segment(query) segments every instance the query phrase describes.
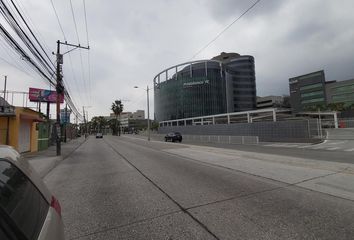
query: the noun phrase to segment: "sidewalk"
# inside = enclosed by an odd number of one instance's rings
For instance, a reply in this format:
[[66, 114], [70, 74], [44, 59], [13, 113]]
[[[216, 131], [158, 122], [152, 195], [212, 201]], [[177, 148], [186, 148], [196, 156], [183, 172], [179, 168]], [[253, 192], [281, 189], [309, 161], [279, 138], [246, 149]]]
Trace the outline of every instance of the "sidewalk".
[[287, 183], [289, 187], [293, 186], [297, 186], [354, 201], [354, 163], [340, 163], [285, 156], [279, 156], [281, 155], [241, 151], [237, 150], [200, 146], [187, 146], [178, 148], [163, 149], [164, 152], [200, 162], [216, 166], [220, 166], [229, 169], [285, 183]]
[[85, 137], [81, 137], [76, 139], [71, 140], [66, 143], [62, 143], [61, 148], [61, 156], [56, 156], [56, 146], [51, 146], [47, 149], [42, 151], [27, 153], [22, 154], [23, 157], [28, 160], [31, 165], [39, 174], [43, 178], [60, 162], [66, 158], [74, 151], [85, 141]]

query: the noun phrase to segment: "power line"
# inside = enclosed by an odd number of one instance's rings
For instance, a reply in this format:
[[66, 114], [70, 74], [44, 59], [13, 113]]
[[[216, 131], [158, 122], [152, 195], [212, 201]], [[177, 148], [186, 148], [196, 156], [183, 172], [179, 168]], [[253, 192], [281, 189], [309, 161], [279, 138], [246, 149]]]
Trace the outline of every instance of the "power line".
[[53, 66], [54, 67], [55, 67], [52, 61], [49, 57], [45, 50], [44, 49], [42, 45], [38, 40], [36, 36], [35, 36], [33, 32], [27, 23], [27, 21], [26, 21], [21, 13], [17, 7], [14, 3], [13, 0], [11, 0], [11, 2], [14, 7], [19, 15], [26, 26], [27, 28], [30, 32], [32, 36], [36, 41], [39, 46]]
[[60, 28], [63, 35], [65, 41], [67, 41], [64, 31], [62, 26], [58, 15], [56, 9], [54, 5], [53, 0], [51, 0], [51, 4], [56, 16], [58, 24]]
[[38, 35], [38, 39], [42, 41], [44, 46], [46, 50], [46, 52], [50, 53], [51, 51], [44, 39], [40, 32], [39, 32], [30, 16], [26, 10], [26, 9], [22, 3], [20, 1], [16, 0], [18, 7], [27, 17], [34, 30], [34, 32]]
[[14, 57], [12, 52], [11, 54], [8, 49], [3, 42], [4, 41], [0, 38], [1, 41], [0, 42], [1, 44], [0, 45], [3, 49], [5, 53], [10, 57], [13, 62], [13, 64], [4, 59], [3, 60], [8, 62], [11, 65], [16, 66], [16, 68], [21, 70], [21, 71], [26, 73], [28, 75], [33, 77], [32, 73], [29, 72], [33, 69], [27, 67], [27, 65], [21, 65], [18, 63], [18, 59], [14, 59], [16, 58]]
[[[79, 85], [77, 80], [76, 77], [73, 66], [73, 62], [72, 60], [71, 53], [69, 53], [69, 59], [72, 75], [75, 85], [76, 88], [79, 95], [80, 100], [82, 103], [84, 102], [79, 89]], [[65, 41], [67, 41], [67, 39], [64, 31], [58, 14], [56, 10], [55, 6], [53, 2], [53, 0], [51, 0], [51, 4], [57, 20], [58, 24], [63, 36]], [[69, 49], [68, 45], [67, 47], [66, 45], [67, 50]]]
[[[38, 62], [34, 61], [28, 53], [24, 49], [14, 38], [0, 22], [0, 34], [11, 48], [15, 50], [16, 53], [20, 55], [23, 60], [26, 60], [27, 65], [28, 65], [38, 73], [42, 78], [47, 80], [53, 87], [56, 85], [52, 80], [55, 72], [47, 61], [43, 56], [43, 52], [47, 56], [48, 56], [44, 50], [38, 39], [35, 35], [18, 9], [12, 0], [11, 1], [16, 10], [17, 14], [20, 15], [22, 20], [32, 35], [32, 37], [36, 40], [38, 45], [42, 47], [40, 52], [35, 45], [20, 25], [20, 21], [18, 21], [18, 17], [12, 13], [2, 0], [0, 0], [0, 12], [1, 14], [20, 39], [37, 61]], [[64, 95], [66, 100], [73, 111], [77, 113], [78, 117], [82, 115], [78, 112], [72, 99], [69, 93], [68, 89], [65, 89]], [[52, 64], [54, 63], [50, 61]]]
[[90, 54], [90, 50], [88, 53], [88, 75], [89, 83], [90, 97], [91, 102], [92, 100], [92, 86], [91, 73], [91, 69]]
[[244, 12], [237, 18], [231, 23], [227, 26], [219, 33], [209, 42], [195, 54], [193, 56], [190, 60], [192, 60], [193, 59], [208, 47], [215, 41], [227, 30], [235, 23], [239, 20], [245, 15], [254, 7], [262, 0], [258, 0], [254, 3]]
[[87, 82], [86, 82], [85, 78], [85, 74], [83, 65], [83, 61], [81, 49], [79, 49], [80, 60], [81, 68], [82, 79], [84, 84], [84, 87], [86, 92], [87, 102], [90, 102], [90, 98], [88, 94]]
[[48, 76], [28, 55], [18, 43], [13, 38], [3, 26], [4, 25], [0, 24], [0, 33], [12, 48], [14, 48], [18, 53], [21, 56], [26, 60], [27, 60], [26, 63], [27, 63], [37, 71], [42, 77], [46, 79], [54, 86], [54, 83]]
[[70, 0], [71, 13], [72, 13], [73, 20], [76, 33], [78, 42], [79, 45], [80, 43], [79, 35], [78, 33], [76, 20], [73, 7], [72, 2], [72, 0]]
[[88, 26], [87, 20], [86, 7], [85, 0], [83, 0], [84, 11], [85, 23], [86, 30], [87, 44], [89, 47], [89, 41]]
[[[88, 74], [89, 90], [89, 95], [90, 101], [92, 98], [92, 89], [91, 72], [91, 68], [90, 55], [90, 51], [88, 51]], [[86, 5], [85, 0], [83, 0], [84, 11], [85, 23], [86, 32], [87, 44], [89, 47], [89, 40], [88, 27], [87, 18]]]
[[[54, 72], [53, 68], [43, 56], [42, 54], [37, 48], [26, 33], [21, 26], [19, 21], [17, 21], [15, 16], [9, 9], [3, 1], [1, 0], [0, 5], [1, 13], [9, 25], [15, 32], [19, 38], [20, 38], [27, 48], [32, 54], [36, 60], [43, 69], [46, 72], [50, 73]], [[28, 28], [30, 28], [29, 27], [24, 19], [24, 22]], [[14, 7], [16, 7], [15, 4]]]
[[[87, 102], [91, 99], [89, 95], [89, 90], [87, 86], [87, 82], [85, 79], [85, 75], [83, 65], [83, 61], [82, 56], [81, 49], [79, 49], [80, 53], [80, 59], [81, 71], [82, 79], [84, 87], [86, 94], [85, 94]], [[78, 32], [77, 24], [74, 10], [72, 2], [72, 0], [70, 0], [70, 6], [73, 20], [76, 34], [77, 38], [78, 44], [80, 44], [80, 40]], [[87, 21], [86, 16], [86, 6], [84, 2], [85, 19], [87, 35], [88, 38]], [[87, 37], [87, 41], [88, 41], [88, 39]]]

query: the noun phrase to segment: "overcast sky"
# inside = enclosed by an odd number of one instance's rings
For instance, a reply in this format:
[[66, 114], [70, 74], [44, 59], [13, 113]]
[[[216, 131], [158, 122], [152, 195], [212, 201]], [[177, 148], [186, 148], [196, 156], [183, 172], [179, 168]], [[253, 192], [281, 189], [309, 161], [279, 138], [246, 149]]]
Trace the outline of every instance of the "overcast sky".
[[[88, 54], [86, 50], [76, 50], [64, 56], [64, 79], [78, 108], [82, 109], [82, 105], [89, 106], [89, 115], [109, 115], [112, 101], [122, 98], [126, 111], [134, 111], [138, 109], [146, 109], [146, 93], [142, 90], [148, 85], [152, 88], [152, 80], [157, 73], [170, 66], [191, 60], [192, 56], [212, 39], [223, 29], [256, 1], [252, 0], [142, 0], [118, 1], [86, 0], [86, 4], [90, 52], [90, 79], [88, 72]], [[258, 96], [289, 94], [288, 78], [323, 69], [325, 70], [326, 80], [344, 80], [354, 78], [354, 0], [333, 1], [329, 0], [263, 0], [194, 59], [209, 59], [221, 52], [236, 52], [242, 55], [251, 55], [255, 56], [257, 92]], [[50, 0], [16, 0], [49, 52], [56, 51], [56, 41], [64, 39], [53, 10]], [[30, 71], [20, 59], [9, 50], [1, 39], [0, 44], [0, 71], [1, 75], [8, 75], [8, 90], [28, 91], [28, 87], [48, 88], [48, 84], [35, 73]], [[67, 41], [74, 44], [78, 43], [69, 0], [53, 0], [61, 22]], [[83, 4], [83, 0], [72, 0], [78, 29], [80, 44], [87, 45]], [[151, 91], [151, 113], [153, 117], [153, 91]], [[3, 76], [1, 76], [0, 88], [3, 89]], [[83, 70], [81, 66], [80, 53], [83, 60]], [[137, 85], [142, 89], [133, 89]], [[62, 46], [63, 51], [68, 50]]]

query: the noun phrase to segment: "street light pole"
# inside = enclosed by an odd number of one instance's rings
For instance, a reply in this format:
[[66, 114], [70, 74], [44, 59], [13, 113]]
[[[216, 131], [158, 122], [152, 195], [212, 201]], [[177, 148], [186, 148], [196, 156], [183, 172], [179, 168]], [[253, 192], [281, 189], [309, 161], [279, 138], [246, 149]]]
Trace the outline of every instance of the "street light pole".
[[87, 127], [88, 123], [87, 125], [88, 119], [88, 111], [85, 111], [85, 108], [86, 107], [86, 109], [91, 107], [91, 106], [82, 106], [83, 112], [84, 121], [84, 125], [85, 139], [86, 139], [88, 131], [88, 125]]
[[[146, 90], [147, 94], [147, 123], [148, 137], [148, 141], [150, 141], [150, 122], [149, 107], [149, 91], [150, 89], [148, 85], [146, 89], [143, 90]], [[134, 86], [134, 88], [139, 88], [138, 86]]]
[[150, 119], [149, 115], [150, 117], [149, 112], [149, 89], [148, 85], [146, 89], [147, 93], [147, 108], [148, 124], [148, 141], [150, 141]]

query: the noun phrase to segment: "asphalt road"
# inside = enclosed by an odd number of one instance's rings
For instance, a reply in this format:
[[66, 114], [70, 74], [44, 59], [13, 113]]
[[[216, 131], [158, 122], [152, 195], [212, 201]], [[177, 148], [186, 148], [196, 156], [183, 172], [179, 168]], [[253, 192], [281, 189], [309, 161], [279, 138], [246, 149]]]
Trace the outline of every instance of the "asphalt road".
[[45, 181], [61, 202], [67, 239], [221, 239], [354, 239], [354, 202], [292, 185], [221, 167], [210, 165], [169, 153], [162, 150], [182, 148], [183, 145], [159, 142], [150, 142], [120, 137], [106, 136], [102, 139], [90, 138], [46, 176]]

